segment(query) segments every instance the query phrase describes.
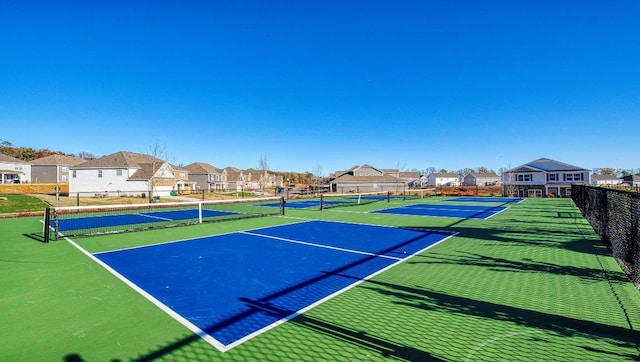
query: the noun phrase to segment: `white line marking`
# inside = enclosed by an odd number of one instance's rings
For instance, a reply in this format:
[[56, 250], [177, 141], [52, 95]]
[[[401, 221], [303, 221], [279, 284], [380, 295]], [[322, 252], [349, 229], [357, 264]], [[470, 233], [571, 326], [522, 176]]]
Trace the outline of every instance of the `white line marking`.
[[64, 239], [79, 250], [84, 254], [107, 270], [130, 287], [139, 293], [148, 300], [194, 333], [220, 351], [224, 352], [228, 349], [225, 345], [214, 338], [173, 310], [158, 300], [134, 283], [90, 253], [66, 236]]
[[389, 256], [373, 253], [361, 251], [350, 249], [335, 247], [326, 245], [307, 242], [285, 238], [256, 233], [244, 231], [238, 233], [255, 236], [288, 242], [293, 243], [316, 247], [329, 249], [352, 253], [385, 258], [396, 260], [403, 260], [403, 258]]
[[131, 215], [135, 215], [149, 218], [162, 220], [167, 221], [174, 221], [176, 220], [168, 218], [156, 216], [148, 214], [140, 213], [135, 213]]

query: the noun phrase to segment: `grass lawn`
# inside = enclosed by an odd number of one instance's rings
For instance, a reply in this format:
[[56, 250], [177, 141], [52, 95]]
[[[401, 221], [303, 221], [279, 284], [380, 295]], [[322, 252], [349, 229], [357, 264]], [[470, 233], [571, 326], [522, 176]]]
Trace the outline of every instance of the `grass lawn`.
[[[480, 220], [368, 213], [372, 210], [391, 206], [385, 202], [326, 210], [288, 209], [286, 217], [270, 217], [97, 237], [73, 239], [90, 252], [231, 232], [308, 219], [319, 219], [392, 226], [454, 231], [459, 234], [323, 303], [297, 317], [222, 354], [63, 239], [43, 245], [32, 236], [42, 229], [39, 218], [0, 219], [0, 324], [3, 330], [0, 360], [13, 361], [286, 361], [358, 361], [381, 360], [439, 361], [627, 361], [640, 357], [640, 296], [570, 199], [528, 199], [489, 219]], [[446, 198], [435, 197], [413, 202], [447, 203]]]
[[5, 194], [0, 196], [0, 214], [13, 213], [42, 211], [48, 206], [45, 202], [38, 198], [32, 196], [19, 194]]

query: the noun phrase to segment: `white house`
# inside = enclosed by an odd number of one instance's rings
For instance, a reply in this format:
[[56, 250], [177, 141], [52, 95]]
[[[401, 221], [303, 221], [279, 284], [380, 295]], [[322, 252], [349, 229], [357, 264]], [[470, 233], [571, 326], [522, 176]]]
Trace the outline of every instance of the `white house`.
[[0, 154], [0, 184], [19, 183], [31, 183], [31, 167], [29, 163], [7, 155]]
[[525, 164], [508, 170], [503, 173], [503, 183], [504, 193], [509, 196], [524, 197], [546, 197], [550, 196], [561, 197], [569, 197], [571, 194], [571, 184], [590, 184], [590, 171], [587, 169], [571, 165], [546, 158], [541, 158]]
[[432, 186], [460, 186], [460, 178], [458, 174], [452, 173], [431, 173], [428, 177], [427, 181], [427, 185]]
[[172, 191], [178, 190], [188, 182], [188, 171], [184, 170], [177, 171], [172, 165], [160, 159], [149, 155], [122, 151], [86, 162], [70, 168], [69, 191], [72, 194], [78, 193], [82, 196], [119, 196], [123, 195], [158, 196], [169, 196]]
[[591, 185], [596, 186], [609, 186], [622, 184], [623, 180], [613, 175], [606, 175], [592, 174], [591, 177]]

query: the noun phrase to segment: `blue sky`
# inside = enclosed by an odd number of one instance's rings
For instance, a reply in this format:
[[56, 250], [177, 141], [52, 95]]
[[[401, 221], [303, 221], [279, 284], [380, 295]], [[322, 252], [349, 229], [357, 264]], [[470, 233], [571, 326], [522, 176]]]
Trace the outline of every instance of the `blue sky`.
[[640, 124], [640, 2], [635, 0], [607, 1], [337, 1], [76, 1], [38, 2], [30, 1], [2, 2], [0, 14], [0, 139], [18, 146], [59, 150], [68, 153], [88, 152], [100, 156], [120, 151], [145, 152], [154, 144], [163, 145], [172, 163], [206, 162], [218, 167], [256, 168], [264, 156], [272, 170], [306, 172], [320, 166], [325, 174], [365, 163], [381, 168], [419, 169], [508, 168], [546, 157], [587, 168], [640, 168], [636, 147]]

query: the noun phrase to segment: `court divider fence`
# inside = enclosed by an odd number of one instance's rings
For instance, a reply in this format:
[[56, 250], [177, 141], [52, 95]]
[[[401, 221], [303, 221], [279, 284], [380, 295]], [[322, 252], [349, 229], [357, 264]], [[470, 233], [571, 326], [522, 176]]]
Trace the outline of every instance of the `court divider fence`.
[[640, 287], [640, 193], [635, 192], [583, 185], [572, 185], [572, 199], [583, 215], [589, 222], [606, 246], [611, 250], [613, 255], [630, 277], [636, 287]]

